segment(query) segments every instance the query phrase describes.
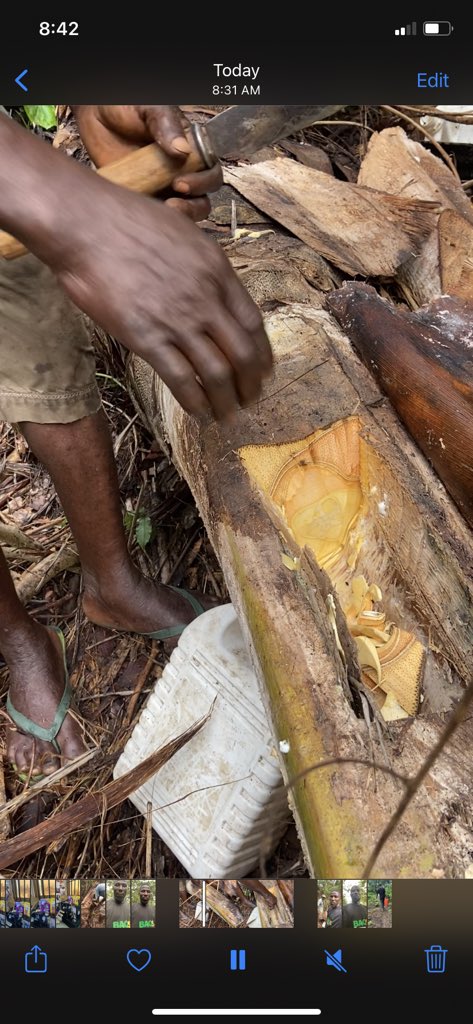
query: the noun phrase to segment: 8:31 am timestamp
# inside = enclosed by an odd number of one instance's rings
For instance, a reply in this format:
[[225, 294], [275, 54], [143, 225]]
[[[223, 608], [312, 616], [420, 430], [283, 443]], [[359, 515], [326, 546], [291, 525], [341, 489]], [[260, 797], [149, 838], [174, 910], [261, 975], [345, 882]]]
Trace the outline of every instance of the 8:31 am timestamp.
[[259, 96], [261, 87], [260, 85], [245, 84], [243, 85], [226, 83], [228, 84], [214, 84], [212, 87], [212, 96]]

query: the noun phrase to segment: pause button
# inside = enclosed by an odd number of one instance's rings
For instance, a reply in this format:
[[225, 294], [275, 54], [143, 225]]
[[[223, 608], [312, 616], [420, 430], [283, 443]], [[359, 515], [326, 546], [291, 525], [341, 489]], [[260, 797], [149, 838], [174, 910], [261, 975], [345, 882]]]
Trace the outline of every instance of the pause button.
[[230, 969], [235, 971], [236, 970], [244, 971], [246, 968], [246, 953], [245, 949], [232, 949], [230, 952]]

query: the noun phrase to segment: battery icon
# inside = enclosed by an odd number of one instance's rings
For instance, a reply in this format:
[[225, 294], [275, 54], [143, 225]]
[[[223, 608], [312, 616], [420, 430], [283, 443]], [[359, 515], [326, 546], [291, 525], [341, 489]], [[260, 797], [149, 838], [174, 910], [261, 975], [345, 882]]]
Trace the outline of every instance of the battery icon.
[[427, 21], [423, 23], [423, 34], [426, 36], [449, 36], [453, 30], [453, 25], [448, 21]]

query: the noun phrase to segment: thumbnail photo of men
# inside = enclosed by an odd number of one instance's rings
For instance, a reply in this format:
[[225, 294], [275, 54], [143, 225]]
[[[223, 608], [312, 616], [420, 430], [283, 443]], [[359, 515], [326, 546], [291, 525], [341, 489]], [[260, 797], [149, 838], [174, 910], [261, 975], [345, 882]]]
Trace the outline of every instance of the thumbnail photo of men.
[[319, 879], [317, 883], [317, 928], [338, 928], [342, 926], [342, 881], [339, 879]]
[[343, 880], [343, 889], [342, 928], [363, 928], [367, 927], [368, 912], [367, 905], [367, 882], [360, 880]]
[[133, 880], [131, 883], [131, 928], [155, 928], [156, 903], [156, 881], [137, 881]]
[[131, 921], [130, 884], [128, 880], [118, 880], [120, 879], [106, 882], [106, 928], [131, 928]]

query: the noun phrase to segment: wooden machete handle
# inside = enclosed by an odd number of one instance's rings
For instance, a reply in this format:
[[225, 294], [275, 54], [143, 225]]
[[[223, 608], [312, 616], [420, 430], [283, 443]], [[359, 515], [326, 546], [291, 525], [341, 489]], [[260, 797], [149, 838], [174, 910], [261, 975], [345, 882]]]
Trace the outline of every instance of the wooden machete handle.
[[[120, 160], [106, 165], [97, 170], [97, 174], [116, 184], [134, 191], [150, 195], [163, 190], [172, 182], [178, 172], [182, 174], [202, 170], [205, 166], [204, 160], [193, 143], [190, 132], [187, 139], [194, 146], [185, 163], [175, 161], [154, 143], [138, 149]], [[0, 232], [0, 258], [11, 259], [23, 255], [28, 251], [26, 247], [11, 235], [6, 232]]]

